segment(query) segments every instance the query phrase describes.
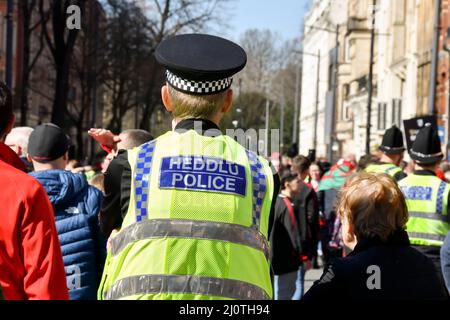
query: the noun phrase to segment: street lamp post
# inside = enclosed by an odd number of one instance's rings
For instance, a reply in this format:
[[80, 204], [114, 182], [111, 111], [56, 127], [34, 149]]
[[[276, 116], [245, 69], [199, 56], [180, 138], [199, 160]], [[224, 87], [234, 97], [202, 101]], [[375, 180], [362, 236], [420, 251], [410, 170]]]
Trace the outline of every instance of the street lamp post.
[[285, 102], [286, 104], [285, 95], [285, 88], [284, 83], [285, 85], [284, 78], [283, 77], [282, 84], [282, 91], [280, 111], [280, 145], [283, 146], [284, 146], [284, 125], [285, 107]]
[[301, 85], [302, 85], [300, 80], [302, 68], [302, 62], [300, 62], [298, 68], [297, 66], [296, 75], [296, 81], [294, 105], [294, 112], [292, 140], [294, 144], [297, 143], [297, 123], [298, 125], [298, 130], [299, 134], [301, 132], [300, 123], [299, 118], [300, 120], [301, 106]]
[[265, 155], [266, 157], [270, 156], [268, 154], [269, 136], [269, 129], [270, 123], [269, 125], [270, 109], [270, 102], [268, 98], [266, 98], [266, 102], [265, 121]]
[[370, 150], [371, 120], [372, 98], [373, 94], [373, 63], [374, 55], [375, 33], [375, 17], [377, 0], [373, 0], [372, 11], [372, 21], [370, 49], [370, 61], [369, 70], [368, 89], [368, 93], [367, 116], [366, 139], [366, 154], [370, 154]]

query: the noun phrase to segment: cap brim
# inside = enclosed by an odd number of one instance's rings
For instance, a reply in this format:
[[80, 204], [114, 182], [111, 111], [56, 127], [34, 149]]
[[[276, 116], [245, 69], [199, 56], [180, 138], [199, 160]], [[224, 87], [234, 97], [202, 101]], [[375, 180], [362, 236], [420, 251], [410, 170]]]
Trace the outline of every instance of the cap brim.
[[48, 163], [57, 159], [61, 157], [52, 158], [54, 157], [47, 157], [31, 156], [30, 154], [31, 159], [39, 163]]
[[60, 154], [56, 156], [55, 155], [50, 157], [42, 156], [36, 156], [29, 154], [32, 160], [33, 160], [40, 163], [47, 163], [53, 161], [62, 157], [65, 153], [69, 152], [69, 151], [71, 144], [70, 140], [68, 140], [68, 144], [66, 150]]

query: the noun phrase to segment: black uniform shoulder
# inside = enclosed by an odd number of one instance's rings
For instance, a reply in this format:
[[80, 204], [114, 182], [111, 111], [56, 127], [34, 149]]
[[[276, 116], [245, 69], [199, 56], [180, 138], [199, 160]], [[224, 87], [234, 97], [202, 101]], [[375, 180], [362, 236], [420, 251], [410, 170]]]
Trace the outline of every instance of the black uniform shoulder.
[[107, 191], [113, 189], [111, 190], [117, 191], [117, 187], [120, 190], [121, 179], [123, 170], [126, 167], [130, 167], [128, 160], [128, 152], [125, 150], [119, 150], [118, 154], [110, 163], [105, 173], [105, 187]]
[[401, 171], [398, 172], [394, 174], [394, 179], [398, 182], [403, 179], [407, 177], [407, 174], [405, 172]]
[[114, 168], [122, 166], [126, 166], [128, 164], [129, 167], [128, 158], [128, 151], [126, 150], [120, 149], [122, 150], [119, 150], [117, 155], [111, 162], [108, 168]]

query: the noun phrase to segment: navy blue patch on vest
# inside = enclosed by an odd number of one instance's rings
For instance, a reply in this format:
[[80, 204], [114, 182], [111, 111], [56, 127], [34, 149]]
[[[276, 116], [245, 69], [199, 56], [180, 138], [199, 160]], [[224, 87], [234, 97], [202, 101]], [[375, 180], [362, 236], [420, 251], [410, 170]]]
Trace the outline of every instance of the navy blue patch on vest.
[[406, 199], [411, 200], [431, 200], [432, 196], [432, 191], [433, 191], [432, 187], [414, 186], [402, 186], [401, 189], [404, 194]]
[[162, 158], [159, 187], [165, 189], [175, 189], [205, 191], [227, 193], [245, 196], [246, 192], [246, 172], [244, 166], [215, 157], [199, 156], [176, 156]]

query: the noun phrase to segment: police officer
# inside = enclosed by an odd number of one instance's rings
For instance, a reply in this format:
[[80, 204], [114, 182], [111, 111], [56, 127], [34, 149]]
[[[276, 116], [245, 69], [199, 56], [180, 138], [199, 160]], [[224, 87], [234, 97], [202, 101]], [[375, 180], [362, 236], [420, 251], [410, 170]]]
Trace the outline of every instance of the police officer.
[[371, 173], [385, 173], [391, 176], [397, 181], [399, 181], [407, 176], [400, 167], [398, 167], [403, 158], [404, 153], [405, 149], [403, 142], [403, 135], [401, 131], [397, 128], [398, 127], [394, 125], [386, 131], [383, 137], [382, 143], [379, 148], [382, 153], [382, 156], [379, 162], [371, 164], [366, 167], [365, 171]]
[[440, 248], [443, 244], [445, 237], [450, 230], [449, 199], [450, 189], [450, 185], [438, 178], [435, 173], [443, 157], [440, 141], [437, 133], [435, 129], [429, 125], [427, 125], [419, 131], [409, 153], [415, 164], [415, 172], [399, 182], [399, 184], [405, 197], [409, 213], [409, 219], [407, 225], [407, 230], [411, 243], [415, 248], [431, 258], [437, 268], [440, 272]]
[[106, 197], [102, 215], [111, 219], [113, 228], [121, 229], [110, 238], [110, 248], [99, 292], [99, 299], [270, 299], [272, 295], [267, 241], [273, 209], [273, 201], [279, 189], [279, 179], [265, 159], [239, 145], [233, 138], [221, 134], [218, 123], [232, 105], [232, 76], [244, 68], [247, 56], [242, 48], [227, 40], [210, 35], [188, 34], [169, 38], [158, 45], [155, 55], [157, 61], [166, 68], [167, 81], [161, 91], [163, 104], [173, 117], [173, 130], [135, 149], [124, 151], [111, 163], [105, 176]]

